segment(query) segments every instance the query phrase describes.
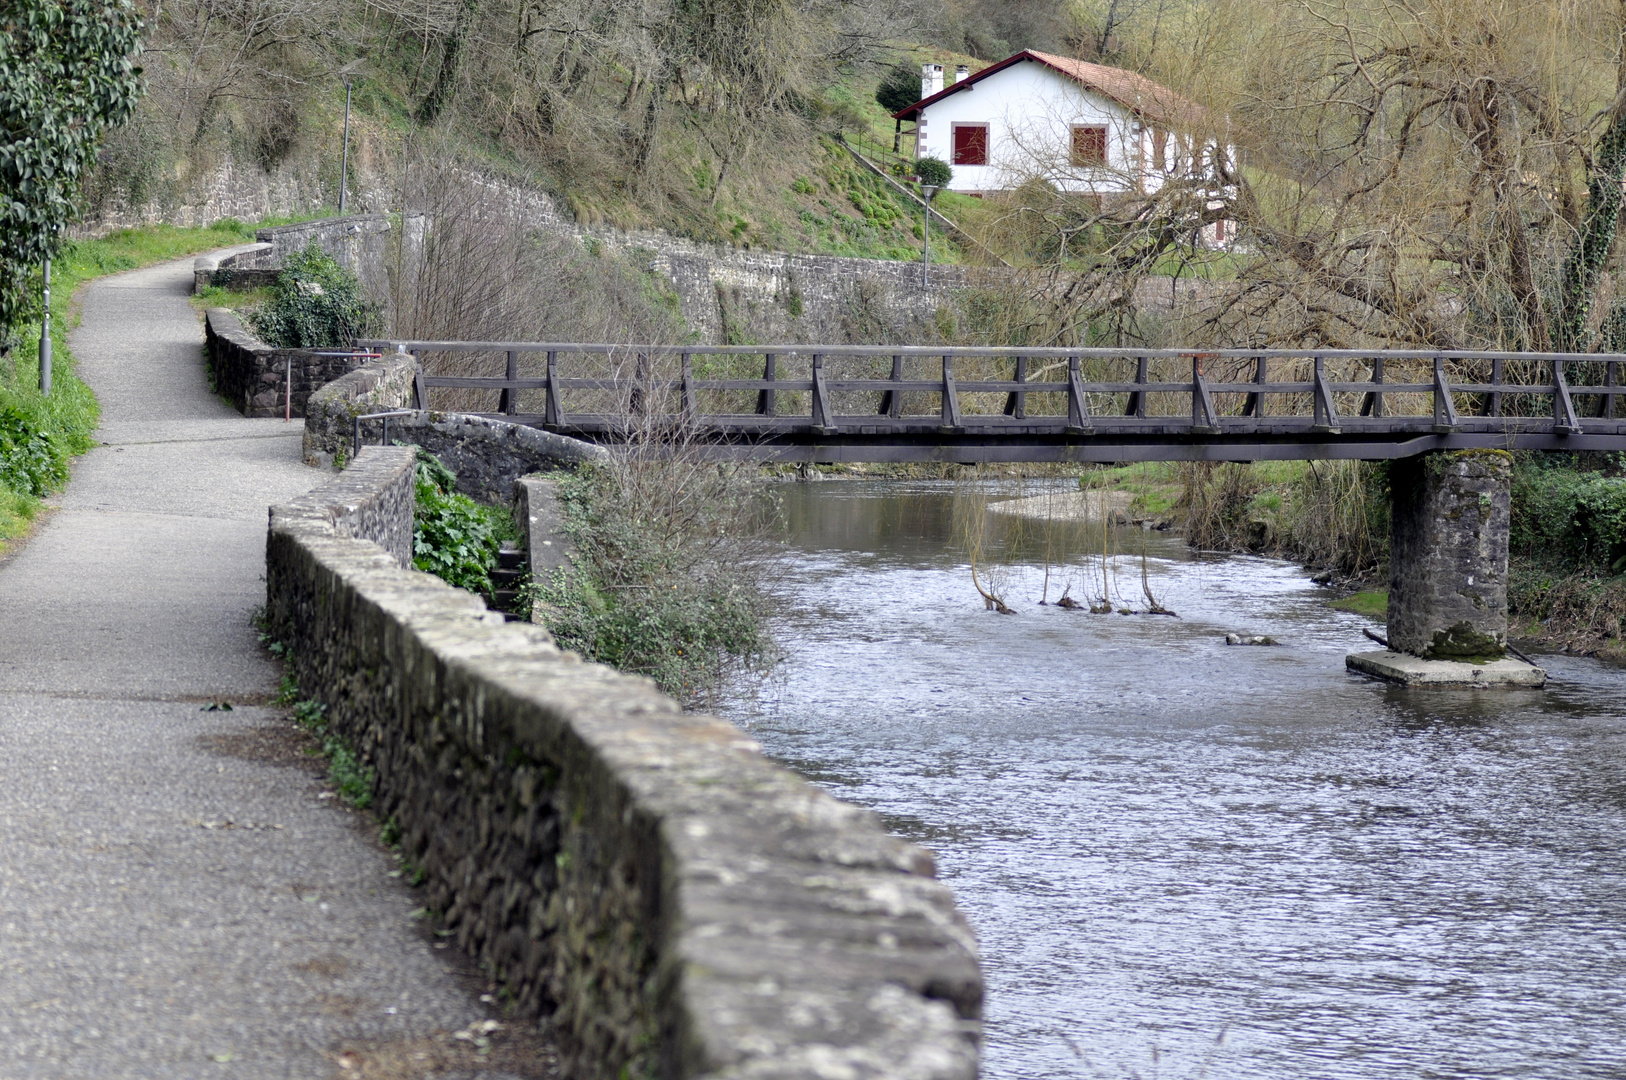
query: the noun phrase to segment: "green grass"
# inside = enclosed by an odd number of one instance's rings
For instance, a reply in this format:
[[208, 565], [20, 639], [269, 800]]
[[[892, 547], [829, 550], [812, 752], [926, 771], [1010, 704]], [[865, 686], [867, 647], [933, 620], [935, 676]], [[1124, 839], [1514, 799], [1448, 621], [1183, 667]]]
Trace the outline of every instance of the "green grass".
[[1387, 614], [1388, 594], [1386, 589], [1359, 592], [1345, 598], [1329, 602], [1329, 606], [1335, 609], [1378, 619], [1385, 618]]
[[[79, 286], [92, 279], [252, 239], [255, 226], [228, 220], [208, 228], [180, 228], [162, 225], [119, 231], [100, 240], [70, 241], [53, 264], [51, 313], [52, 317], [53, 393], [47, 398], [38, 391], [38, 354], [40, 327], [38, 320], [17, 327], [11, 351], [0, 357], [0, 410], [15, 410], [49, 435], [53, 449], [64, 461], [91, 448], [100, 410], [90, 388], [77, 377], [75, 360], [67, 346], [67, 334], [78, 321], [72, 302]], [[0, 485], [0, 551], [25, 532], [38, 510], [39, 498]], [[38, 294], [38, 277], [32, 288]]]
[[1104, 487], [1129, 492], [1134, 496], [1130, 511], [1156, 518], [1171, 513], [1185, 490], [1176, 464], [1165, 462], [1153, 462], [1087, 470], [1079, 479], [1080, 489], [1087, 490]]

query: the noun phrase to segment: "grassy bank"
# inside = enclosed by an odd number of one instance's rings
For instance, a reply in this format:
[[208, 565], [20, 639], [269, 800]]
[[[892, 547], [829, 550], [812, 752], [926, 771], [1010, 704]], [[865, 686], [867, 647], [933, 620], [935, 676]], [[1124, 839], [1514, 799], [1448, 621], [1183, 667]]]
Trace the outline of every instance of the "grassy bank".
[[[41, 325], [38, 319], [16, 328], [9, 347], [0, 358], [0, 555], [25, 534], [38, 513], [44, 497], [60, 489], [67, 482], [69, 461], [90, 448], [99, 413], [93, 392], [77, 377], [75, 359], [67, 346], [67, 333], [78, 322], [73, 303], [78, 287], [91, 279], [253, 239], [253, 227], [228, 220], [206, 229], [185, 229], [164, 225], [117, 232], [99, 240], [71, 241], [53, 263], [51, 317], [53, 360], [53, 393], [47, 398], [38, 391], [38, 351]], [[38, 296], [38, 275], [31, 287]]]

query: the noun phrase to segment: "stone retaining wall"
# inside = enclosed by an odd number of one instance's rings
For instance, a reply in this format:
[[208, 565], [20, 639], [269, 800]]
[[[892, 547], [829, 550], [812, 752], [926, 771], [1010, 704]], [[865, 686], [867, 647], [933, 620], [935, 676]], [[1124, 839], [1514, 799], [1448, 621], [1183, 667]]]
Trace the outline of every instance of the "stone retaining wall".
[[446, 930], [504, 985], [520, 1015], [541, 1017], [558, 1045], [565, 1077], [965, 1080], [975, 1077], [982, 988], [973, 937], [924, 851], [888, 835], [871, 814], [837, 801], [763, 758], [747, 736], [720, 720], [687, 714], [644, 679], [626, 677], [558, 650], [539, 627], [504, 623], [472, 595], [408, 569], [372, 539], [396, 536], [411, 489], [412, 451], [374, 447], [329, 485], [272, 513], [267, 550], [268, 618], [286, 643], [301, 690], [328, 705], [330, 723], [377, 771], [376, 809], [399, 826], [402, 855], [424, 874], [427, 906], [443, 915]]
[[321, 351], [304, 349], [279, 349], [262, 342], [245, 327], [236, 313], [222, 308], [210, 308], [205, 317], [207, 357], [215, 390], [247, 417], [283, 416], [288, 407], [287, 377], [291, 365], [293, 374], [291, 415], [303, 417], [309, 397], [320, 388], [365, 363], [365, 358], [349, 355], [323, 355]]

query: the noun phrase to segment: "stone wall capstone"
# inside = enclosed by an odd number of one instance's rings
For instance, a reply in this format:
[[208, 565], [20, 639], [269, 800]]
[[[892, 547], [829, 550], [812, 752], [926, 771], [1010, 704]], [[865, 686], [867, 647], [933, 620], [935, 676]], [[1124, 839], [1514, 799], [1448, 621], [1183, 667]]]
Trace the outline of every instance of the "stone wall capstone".
[[286, 643], [301, 691], [327, 704], [330, 724], [377, 770], [376, 809], [398, 826], [403, 857], [424, 874], [427, 907], [442, 915], [445, 930], [507, 989], [519, 1015], [542, 1018], [558, 1046], [564, 1076], [802, 1080], [973, 1080], [983, 988], [973, 938], [924, 851], [887, 834], [872, 814], [838, 801], [764, 759], [748, 736], [720, 720], [685, 713], [646, 679], [628, 677], [556, 649], [540, 627], [506, 623], [470, 594], [408, 569], [365, 535], [390, 535], [383, 510], [411, 516], [388, 492], [410, 491], [411, 450], [369, 447], [336, 484], [272, 512], [267, 549], [268, 618]]

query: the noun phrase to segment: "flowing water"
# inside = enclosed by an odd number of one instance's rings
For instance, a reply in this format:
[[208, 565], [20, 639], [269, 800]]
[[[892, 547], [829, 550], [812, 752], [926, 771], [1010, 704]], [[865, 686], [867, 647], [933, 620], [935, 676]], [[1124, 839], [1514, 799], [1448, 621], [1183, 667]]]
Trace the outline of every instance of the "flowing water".
[[[1039, 604], [1043, 557], [1032, 547], [1009, 574], [1010, 617], [986, 611], [951, 534], [952, 487], [843, 481], [786, 487], [794, 556], [779, 633], [788, 656], [774, 678], [725, 707], [773, 755], [844, 799], [874, 808], [895, 832], [928, 847], [978, 933], [987, 985], [984, 1077], [1562, 1078], [1626, 1076], [1626, 741], [1620, 670], [1590, 660], [1544, 657], [1553, 679], [1545, 692], [1404, 691], [1345, 674], [1344, 654], [1368, 648], [1361, 617], [1332, 611], [1301, 569], [1281, 561], [1191, 554], [1178, 537], [1125, 530], [1118, 537], [1119, 592], [1141, 608], [1141, 548], [1154, 596], [1181, 617], [1093, 615]], [[1274, 635], [1281, 647], [1227, 647], [1225, 631]], [[1099, 550], [1102, 530], [1073, 527], [1074, 547]]]

